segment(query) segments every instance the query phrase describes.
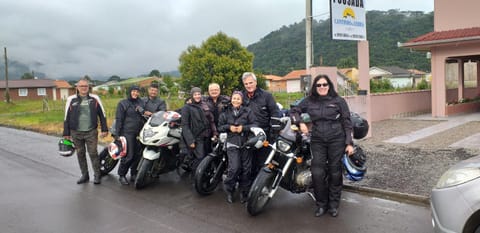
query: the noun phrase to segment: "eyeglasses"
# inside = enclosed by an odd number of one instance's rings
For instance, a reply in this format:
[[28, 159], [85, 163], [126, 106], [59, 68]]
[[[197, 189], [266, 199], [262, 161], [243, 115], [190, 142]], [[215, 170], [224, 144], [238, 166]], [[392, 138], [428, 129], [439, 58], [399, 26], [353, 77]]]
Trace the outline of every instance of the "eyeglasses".
[[87, 85], [79, 85], [76, 87], [90, 87]]
[[318, 83], [314, 86], [319, 87], [327, 87], [330, 85], [327, 83]]

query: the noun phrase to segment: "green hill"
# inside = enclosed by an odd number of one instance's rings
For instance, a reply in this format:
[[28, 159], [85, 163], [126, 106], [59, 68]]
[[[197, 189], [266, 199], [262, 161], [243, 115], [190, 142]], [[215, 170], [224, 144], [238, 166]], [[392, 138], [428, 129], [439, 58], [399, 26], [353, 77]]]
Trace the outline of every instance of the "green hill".
[[[425, 71], [430, 71], [430, 62], [426, 57], [426, 53], [413, 51], [405, 48], [397, 48], [397, 42], [404, 42], [426, 33], [433, 31], [433, 12], [425, 13], [418, 11], [406, 11], [390, 10], [388, 11], [368, 11], [366, 16], [367, 22], [367, 38], [369, 42], [370, 54], [370, 66], [397, 66], [408, 69], [414, 68]], [[278, 30], [270, 33], [256, 43], [250, 45], [246, 48], [255, 54], [254, 69], [269, 74], [284, 75], [294, 69], [305, 69], [305, 20], [288, 26], [284, 26]], [[341, 68], [357, 66], [357, 41], [331, 40], [330, 18], [325, 20], [313, 20], [312, 24], [313, 36], [314, 65], [320, 65], [320, 60], [327, 66], [336, 66]]]

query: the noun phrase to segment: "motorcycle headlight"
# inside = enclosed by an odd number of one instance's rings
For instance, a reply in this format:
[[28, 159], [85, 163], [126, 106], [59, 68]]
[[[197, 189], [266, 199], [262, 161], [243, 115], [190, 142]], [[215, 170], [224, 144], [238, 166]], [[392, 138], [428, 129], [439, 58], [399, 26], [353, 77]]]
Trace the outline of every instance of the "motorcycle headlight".
[[155, 134], [155, 132], [151, 129], [146, 129], [145, 131], [144, 129], [143, 136], [144, 138], [148, 138], [154, 136]]
[[291, 146], [291, 145], [284, 141], [280, 140], [278, 140], [277, 143], [277, 145], [276, 145], [279, 150], [283, 152], [288, 152], [290, 150]]
[[480, 177], [480, 169], [476, 167], [463, 167], [465, 168], [456, 169], [452, 169], [445, 172], [440, 178], [437, 183], [435, 187], [439, 189], [444, 188], [446, 188], [465, 183], [472, 180]]

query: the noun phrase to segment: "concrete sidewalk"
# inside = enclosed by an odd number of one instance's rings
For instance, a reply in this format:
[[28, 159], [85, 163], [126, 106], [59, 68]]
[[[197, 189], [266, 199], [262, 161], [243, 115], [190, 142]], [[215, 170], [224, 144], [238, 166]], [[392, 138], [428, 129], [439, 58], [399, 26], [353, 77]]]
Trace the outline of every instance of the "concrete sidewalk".
[[[472, 121], [480, 121], [480, 113], [472, 113], [470, 114], [465, 114], [453, 116], [442, 118], [435, 118], [430, 115], [421, 115], [414, 117], [410, 117], [407, 119], [416, 120], [440, 120], [444, 122], [432, 126], [415, 131], [411, 132], [407, 134], [395, 137], [388, 139], [383, 142], [392, 143], [407, 144], [433, 135], [453, 128]], [[480, 149], [480, 132], [464, 139], [456, 142], [448, 146], [450, 147], [463, 148]]]

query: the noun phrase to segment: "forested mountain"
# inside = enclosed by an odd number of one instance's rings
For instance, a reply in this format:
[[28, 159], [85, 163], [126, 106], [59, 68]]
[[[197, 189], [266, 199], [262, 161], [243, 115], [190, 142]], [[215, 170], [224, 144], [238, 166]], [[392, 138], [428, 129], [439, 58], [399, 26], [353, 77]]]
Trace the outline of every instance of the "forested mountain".
[[[397, 66], [408, 69], [414, 68], [425, 71], [430, 71], [430, 61], [426, 57], [426, 52], [411, 51], [406, 48], [397, 48], [397, 42], [404, 42], [429, 32], [433, 31], [433, 12], [425, 13], [418, 11], [406, 11], [390, 10], [388, 11], [368, 11], [366, 16], [367, 24], [367, 38], [369, 42], [370, 54], [370, 66]], [[295, 69], [305, 69], [305, 21], [284, 27], [270, 33], [258, 42], [247, 46], [248, 50], [254, 53], [254, 69], [267, 74], [284, 75]], [[336, 66], [340, 68], [357, 67], [357, 41], [331, 40], [330, 19], [312, 21], [313, 39], [314, 65], [318, 66], [322, 61], [324, 66]]]

